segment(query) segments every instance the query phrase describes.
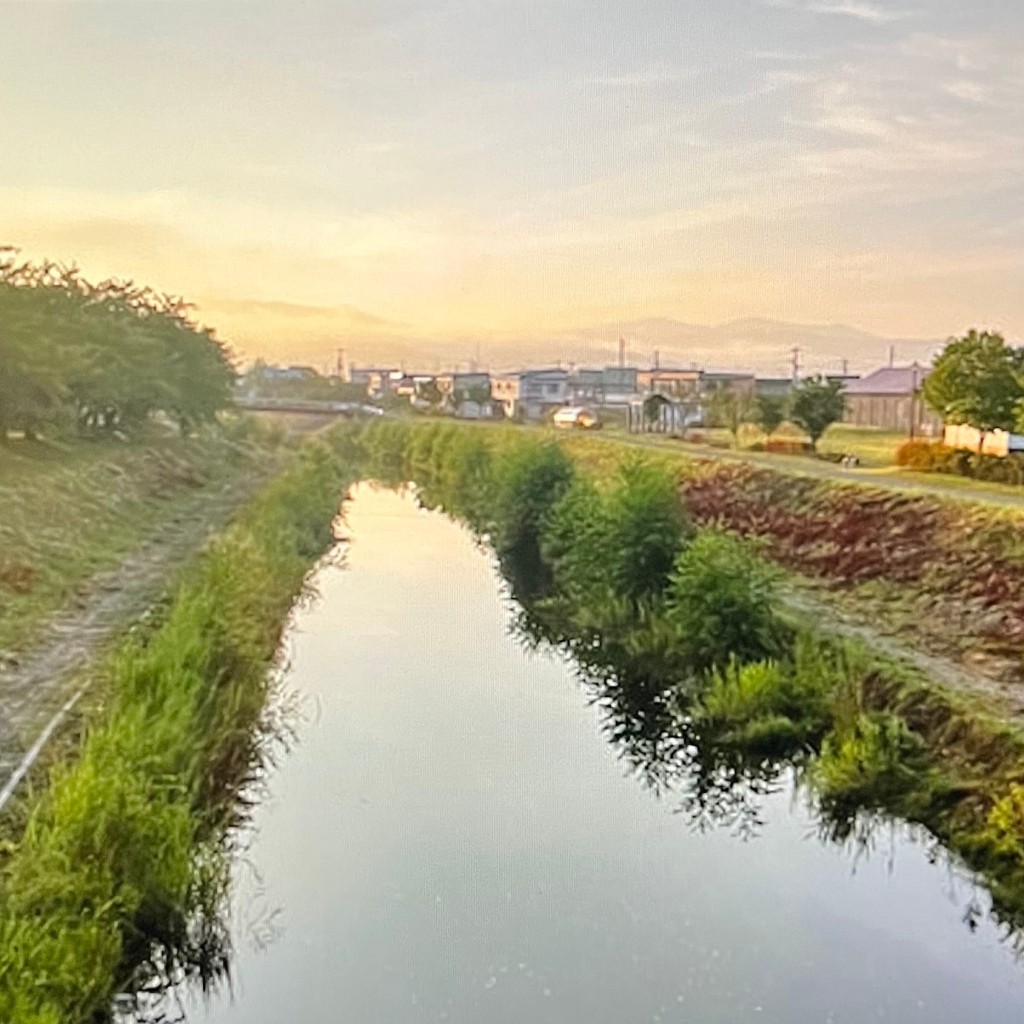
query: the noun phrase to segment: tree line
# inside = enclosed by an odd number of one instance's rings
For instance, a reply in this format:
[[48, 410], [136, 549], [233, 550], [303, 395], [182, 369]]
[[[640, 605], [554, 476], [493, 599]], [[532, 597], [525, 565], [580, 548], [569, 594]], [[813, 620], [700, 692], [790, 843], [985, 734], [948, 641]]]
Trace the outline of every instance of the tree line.
[[192, 308], [181, 299], [125, 280], [88, 281], [77, 269], [49, 261], [37, 262], [22, 260], [15, 249], [1, 247], [0, 252], [0, 442], [16, 431], [28, 437], [76, 433], [87, 436], [134, 432], [158, 411], [172, 419], [184, 433], [211, 419], [228, 403], [236, 373], [225, 345], [192, 318]]
[[842, 381], [819, 375], [795, 383], [789, 395], [756, 394], [735, 390], [727, 385], [719, 386], [710, 394], [709, 409], [711, 420], [717, 425], [727, 428], [737, 443], [740, 429], [746, 422], [760, 427], [769, 439], [785, 421], [790, 421], [804, 430], [814, 449], [827, 428], [842, 419], [845, 411], [845, 400]]

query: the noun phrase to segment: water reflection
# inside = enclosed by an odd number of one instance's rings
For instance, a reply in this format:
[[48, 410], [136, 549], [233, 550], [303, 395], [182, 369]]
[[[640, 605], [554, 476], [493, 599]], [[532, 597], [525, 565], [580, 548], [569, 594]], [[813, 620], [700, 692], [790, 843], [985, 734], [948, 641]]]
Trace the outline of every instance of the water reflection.
[[673, 681], [636, 664], [620, 643], [572, 634], [556, 605], [545, 600], [543, 587], [522, 588], [522, 576], [536, 581], [529, 571], [509, 573], [507, 565], [500, 568], [517, 603], [509, 634], [529, 651], [554, 651], [572, 665], [580, 686], [599, 713], [600, 731], [632, 776], [659, 798], [667, 800], [697, 833], [717, 829], [744, 840], [755, 839], [769, 823], [765, 808], [771, 798], [783, 793], [802, 804], [811, 821], [809, 831], [818, 841], [842, 850], [855, 866], [880, 855], [892, 870], [898, 847], [908, 843], [925, 849], [930, 862], [946, 870], [948, 883], [947, 894], [963, 907], [963, 922], [969, 931], [976, 931], [983, 917], [990, 913], [1017, 956], [1024, 955], [1024, 936], [1009, 917], [992, 906], [982, 882], [926, 828], [873, 807], [823, 801], [803, 780], [807, 752], [797, 749], [788, 756], [767, 757], [729, 742], [705, 724], [695, 723], [688, 713], [685, 697]]
[[236, 921], [233, 971], [204, 999], [186, 987], [154, 1011], [195, 1024], [276, 1024], [283, 1020], [377, 1024], [569, 1022], [676, 1021], [703, 1024], [899, 1021], [903, 1024], [1005, 1024], [1024, 999], [1024, 979], [997, 945], [985, 898], [921, 835], [880, 815], [859, 816], [853, 829], [835, 830], [800, 788], [800, 760], [747, 759], [695, 728], [654, 672], [626, 678], [625, 668], [601, 663], [528, 604], [517, 608], [502, 597], [491, 559], [458, 526], [393, 494], [359, 489], [348, 516], [353, 542], [347, 572], [326, 568], [319, 577], [321, 598], [297, 617], [290, 682], [323, 710], [301, 726], [303, 741], [269, 778], [269, 795], [252, 809], [255, 826], [235, 874], [234, 904], [219, 919]]

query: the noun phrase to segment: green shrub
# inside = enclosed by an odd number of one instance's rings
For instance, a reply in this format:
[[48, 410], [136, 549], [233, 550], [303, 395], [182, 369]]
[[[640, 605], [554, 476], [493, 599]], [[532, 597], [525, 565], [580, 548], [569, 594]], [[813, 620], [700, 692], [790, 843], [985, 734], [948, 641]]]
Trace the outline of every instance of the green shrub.
[[860, 714], [851, 726], [838, 727], [823, 740], [820, 754], [810, 767], [809, 778], [826, 812], [840, 818], [848, 817], [860, 809], [890, 806], [902, 796], [921, 784], [922, 759], [922, 743], [901, 718], [890, 714]]
[[663, 591], [685, 539], [691, 533], [673, 475], [659, 466], [640, 460], [627, 462], [619, 471], [618, 477], [605, 502], [608, 533], [605, 554], [609, 574], [615, 592], [634, 602], [655, 597]]
[[672, 475], [661, 467], [644, 461], [631, 461], [620, 467], [610, 487], [600, 491], [589, 478], [578, 477], [546, 519], [541, 550], [552, 570], [556, 585], [581, 605], [601, 603], [608, 591], [634, 605], [661, 595], [689, 528]]
[[731, 659], [744, 663], [778, 657], [784, 651], [786, 631], [775, 611], [777, 572], [764, 561], [750, 544], [731, 534], [713, 529], [704, 529], [683, 548], [676, 560], [666, 593], [666, 615], [678, 631], [682, 661], [694, 675], [728, 664]]
[[500, 452], [494, 464], [493, 520], [494, 524], [494, 544], [499, 556], [507, 558], [523, 557], [539, 561], [541, 536], [546, 517], [570, 486], [573, 478], [573, 466], [563, 450], [554, 442], [530, 442], [518, 444]]

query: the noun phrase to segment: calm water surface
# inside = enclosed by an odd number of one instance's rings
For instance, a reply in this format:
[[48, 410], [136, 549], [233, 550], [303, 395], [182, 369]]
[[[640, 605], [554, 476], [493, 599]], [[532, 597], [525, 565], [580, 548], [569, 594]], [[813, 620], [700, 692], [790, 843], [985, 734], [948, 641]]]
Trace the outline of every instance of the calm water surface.
[[887, 832], [868, 857], [819, 841], [802, 800], [787, 789], [764, 801], [765, 827], [748, 842], [722, 828], [698, 833], [679, 810], [680, 794], [659, 797], [630, 776], [601, 733], [600, 710], [588, 704], [569, 666], [554, 653], [529, 653], [508, 631], [514, 614], [488, 556], [456, 525], [392, 493], [360, 487], [348, 509], [348, 565], [324, 567], [319, 577], [320, 599], [294, 623], [289, 681], [307, 703], [298, 743], [274, 772], [246, 861], [238, 868], [233, 991], [186, 1003], [191, 1024], [426, 1024], [619, 1024], [643, 1022], [814, 1024], [1013, 1022], [1024, 1020], [1024, 971], [986, 920], [973, 933], [962, 920], [975, 893], [907, 834]]

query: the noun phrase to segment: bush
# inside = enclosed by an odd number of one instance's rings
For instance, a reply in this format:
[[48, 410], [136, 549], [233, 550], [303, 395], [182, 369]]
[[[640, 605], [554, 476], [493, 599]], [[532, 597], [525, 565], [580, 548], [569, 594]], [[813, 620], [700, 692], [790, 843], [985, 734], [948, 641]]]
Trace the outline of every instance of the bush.
[[819, 756], [811, 767], [809, 779], [821, 798], [823, 810], [838, 818], [847, 818], [863, 807], [879, 807], [890, 805], [902, 795], [920, 784], [922, 741], [902, 719], [890, 714], [859, 714], [850, 725], [840, 725], [824, 739]]
[[764, 444], [764, 451], [771, 453], [781, 454], [798, 455], [810, 453], [814, 450], [812, 445], [808, 442], [794, 440], [774, 439], [768, 439]]
[[495, 490], [492, 515], [494, 524], [494, 545], [499, 556], [505, 558], [523, 558], [539, 563], [541, 533], [547, 515], [569, 488], [573, 478], [573, 465], [559, 445], [549, 442], [518, 444], [500, 453], [494, 467]]
[[901, 467], [917, 470], [930, 471], [939, 468], [946, 459], [950, 450], [941, 444], [922, 439], [905, 441], [897, 450], [895, 457], [896, 464]]
[[679, 632], [682, 658], [689, 670], [697, 675], [727, 665], [733, 657], [741, 664], [776, 657], [783, 651], [786, 631], [774, 610], [776, 572], [759, 555], [752, 545], [731, 534], [712, 528], [698, 533], [677, 558], [666, 593], [666, 613]]
[[578, 478], [552, 510], [545, 525], [542, 552], [551, 568], [556, 586], [580, 605], [591, 605], [603, 601], [606, 590], [634, 605], [661, 595], [689, 528], [673, 475], [661, 467], [640, 459], [621, 465], [610, 489], [601, 492], [588, 478]]

